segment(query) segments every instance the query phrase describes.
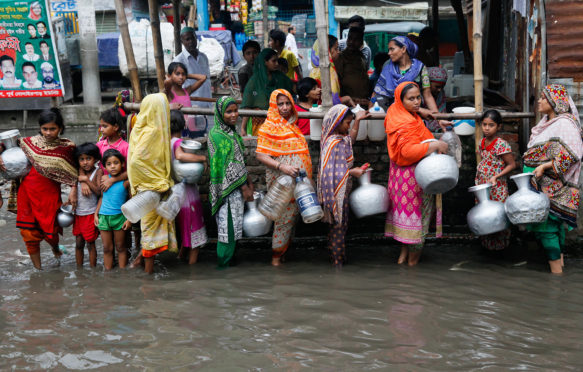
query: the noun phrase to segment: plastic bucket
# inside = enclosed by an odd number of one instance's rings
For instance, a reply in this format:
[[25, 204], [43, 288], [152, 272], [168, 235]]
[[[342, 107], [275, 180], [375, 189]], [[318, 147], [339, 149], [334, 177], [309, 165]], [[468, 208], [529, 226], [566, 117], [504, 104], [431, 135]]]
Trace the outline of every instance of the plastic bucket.
[[[473, 135], [475, 132], [475, 120], [469, 119], [464, 119], [460, 120], [453, 120], [454, 126], [454, 131], [457, 135], [466, 136]], [[464, 114], [471, 113], [475, 113], [475, 107], [457, 107], [453, 109], [454, 113]]]

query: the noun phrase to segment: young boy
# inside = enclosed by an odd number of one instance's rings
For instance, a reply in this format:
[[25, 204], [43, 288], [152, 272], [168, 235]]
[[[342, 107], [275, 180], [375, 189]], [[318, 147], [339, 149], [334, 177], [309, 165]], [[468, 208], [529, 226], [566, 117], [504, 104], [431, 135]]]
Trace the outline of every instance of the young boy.
[[249, 40], [244, 43], [242, 50], [244, 59], [247, 61], [246, 65], [241, 68], [238, 73], [238, 77], [240, 89], [241, 95], [244, 90], [247, 83], [253, 74], [253, 67], [255, 59], [260, 52], [260, 45], [257, 41], [253, 40]]
[[[302, 75], [299, 63], [297, 59], [293, 53], [285, 48], [286, 35], [283, 31], [279, 30], [271, 30], [269, 34], [269, 47], [273, 49], [278, 52], [280, 58], [286, 59], [288, 63], [288, 69], [286, 74], [292, 81], [296, 80], [297, 81], [301, 80], [303, 76]], [[297, 80], [294, 76], [294, 72], [297, 76]]]

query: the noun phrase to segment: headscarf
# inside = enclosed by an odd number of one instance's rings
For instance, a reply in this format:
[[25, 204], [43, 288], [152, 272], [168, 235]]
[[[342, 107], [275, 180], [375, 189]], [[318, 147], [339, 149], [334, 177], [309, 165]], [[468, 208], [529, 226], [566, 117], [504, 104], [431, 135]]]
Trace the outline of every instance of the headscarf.
[[403, 36], [398, 36], [391, 39], [405, 46], [408, 54], [411, 60], [411, 66], [404, 75], [400, 72], [399, 65], [394, 63], [389, 59], [384, 65], [374, 90], [375, 94], [387, 97], [391, 99], [395, 97], [395, 88], [401, 83], [415, 80], [421, 72], [424, 66], [422, 62], [415, 58], [417, 54], [418, 48], [414, 42]]
[[58, 138], [54, 141], [47, 141], [44, 136], [40, 135], [23, 138], [20, 142], [20, 146], [23, 151], [30, 162], [39, 174], [56, 182], [71, 186], [76, 185], [78, 176], [78, 171], [74, 157], [75, 144], [70, 140], [63, 138]]
[[400, 166], [407, 166], [418, 162], [424, 157], [430, 144], [421, 142], [425, 140], [434, 138], [430, 131], [426, 127], [423, 121], [417, 113], [410, 113], [403, 105], [401, 98], [401, 94], [404, 88], [410, 84], [418, 85], [412, 82], [403, 82], [395, 89], [395, 101], [389, 108], [386, 115], [384, 123], [387, 136], [387, 145], [390, 159]]
[[320, 165], [318, 175], [318, 198], [324, 207], [324, 222], [337, 224], [342, 223], [344, 203], [344, 199], [347, 195], [346, 194], [347, 183], [349, 179], [349, 171], [354, 159], [353, 155], [351, 139], [348, 135], [343, 136], [334, 132], [335, 130], [349, 112], [349, 108], [344, 105], [340, 104], [334, 106], [328, 111], [323, 120], [322, 132]]
[[[260, 128], [258, 133], [256, 153], [264, 153], [275, 157], [282, 155], [299, 154], [309, 154], [307, 143], [304, 136], [296, 123], [298, 116], [291, 93], [283, 89], [277, 89], [271, 93], [269, 104], [269, 108], [266, 120]], [[280, 114], [277, 105], [277, 96], [284, 95], [289, 99], [292, 104], [292, 114], [290, 118], [286, 120]]]
[[235, 100], [229, 96], [223, 96], [216, 101], [215, 106], [214, 126], [210, 131], [208, 137], [208, 152], [210, 168], [210, 177], [209, 198], [211, 206], [211, 211], [214, 216], [218, 211], [224, 200], [231, 192], [242, 185], [247, 181], [248, 172], [245, 166], [243, 153], [244, 149], [244, 144], [242, 139], [233, 126], [226, 124], [224, 120], [224, 115], [228, 107], [236, 104]]
[[276, 89], [284, 89], [289, 91], [293, 91], [293, 84], [287, 76], [279, 70], [271, 72], [271, 79], [269, 79], [269, 74], [265, 65], [265, 56], [273, 50], [269, 48], [264, 48], [259, 54], [255, 61], [253, 68], [253, 74], [246, 86], [243, 94], [243, 98], [241, 108], [257, 108], [265, 110], [269, 108], [269, 98], [271, 93]]
[[170, 123], [170, 109], [165, 93], [147, 95], [142, 102], [139, 115], [130, 136], [127, 172], [131, 187], [131, 194], [134, 195], [142, 191], [151, 190], [157, 192], [166, 192], [173, 184], [171, 176]]
[[[430, 82], [434, 82], [442, 84], [446, 84], [448, 78], [447, 71], [440, 67], [431, 67], [427, 69]], [[437, 97], [434, 97], [439, 112], [446, 112], [447, 108], [446, 107], [446, 98], [443, 88], [439, 93]]]

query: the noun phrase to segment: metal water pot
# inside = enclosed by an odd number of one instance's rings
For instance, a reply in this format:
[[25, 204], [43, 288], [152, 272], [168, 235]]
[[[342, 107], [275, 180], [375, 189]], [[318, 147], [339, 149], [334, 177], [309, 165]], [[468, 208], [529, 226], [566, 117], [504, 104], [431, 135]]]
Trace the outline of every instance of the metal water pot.
[[471, 209], [467, 215], [467, 222], [470, 229], [474, 234], [479, 236], [492, 234], [507, 229], [510, 225], [504, 209], [504, 203], [496, 201], [492, 201], [490, 198], [490, 190], [492, 185], [488, 183], [471, 187], [467, 190], [474, 193], [479, 203]]
[[[440, 154], [433, 152], [421, 160], [417, 165], [415, 169], [415, 179], [425, 194], [441, 194], [451, 190], [457, 185], [459, 174], [459, 170], [455, 159], [448, 155]], [[432, 142], [437, 140], [428, 140], [421, 142]]]
[[543, 222], [547, 219], [550, 208], [550, 199], [543, 193], [532, 190], [529, 185], [533, 173], [522, 173], [511, 177], [518, 187], [518, 191], [508, 197], [505, 203], [505, 210], [508, 218], [512, 224], [524, 224], [539, 223]]
[[184, 182], [188, 184], [195, 184], [199, 181], [202, 176], [204, 169], [204, 164], [200, 163], [190, 163], [182, 162], [178, 160], [173, 160], [172, 167], [173, 175], [175, 180], [179, 182]]
[[74, 221], [74, 217], [73, 208], [71, 205], [61, 205], [60, 210], [57, 215], [57, 222], [59, 226], [64, 228], [72, 225]]
[[0, 139], [6, 150], [0, 155], [4, 164], [6, 171], [0, 172], [0, 175], [7, 179], [14, 179], [25, 176], [30, 170], [31, 165], [23, 151], [19, 148], [17, 141], [20, 134], [18, 130], [11, 130], [0, 133]]
[[181, 149], [186, 153], [197, 154], [197, 150], [199, 150], [202, 148], [202, 144], [200, 142], [192, 140], [182, 140], [180, 144]]
[[257, 208], [257, 204], [263, 196], [260, 192], [254, 192], [253, 195], [254, 200], [246, 202], [247, 206], [247, 210], [244, 215], [243, 220], [243, 231], [246, 237], [256, 237], [268, 234], [270, 232], [273, 222], [268, 218], [261, 213]]
[[371, 183], [371, 174], [372, 170], [368, 169], [359, 179], [360, 186], [351, 193], [349, 198], [349, 202], [352, 209], [357, 218], [361, 218], [367, 216], [387, 212], [389, 203], [389, 198], [387, 189], [383, 186]]

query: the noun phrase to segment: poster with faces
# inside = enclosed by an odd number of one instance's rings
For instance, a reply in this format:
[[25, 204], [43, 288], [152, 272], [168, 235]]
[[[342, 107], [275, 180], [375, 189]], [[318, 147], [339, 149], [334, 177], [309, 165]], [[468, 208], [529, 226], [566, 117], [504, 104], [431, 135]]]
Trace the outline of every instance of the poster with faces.
[[20, 1], [8, 0], [0, 0], [0, 98], [52, 97], [63, 96], [64, 92], [61, 82], [61, 76], [49, 15], [48, 0], [24, 0]]

